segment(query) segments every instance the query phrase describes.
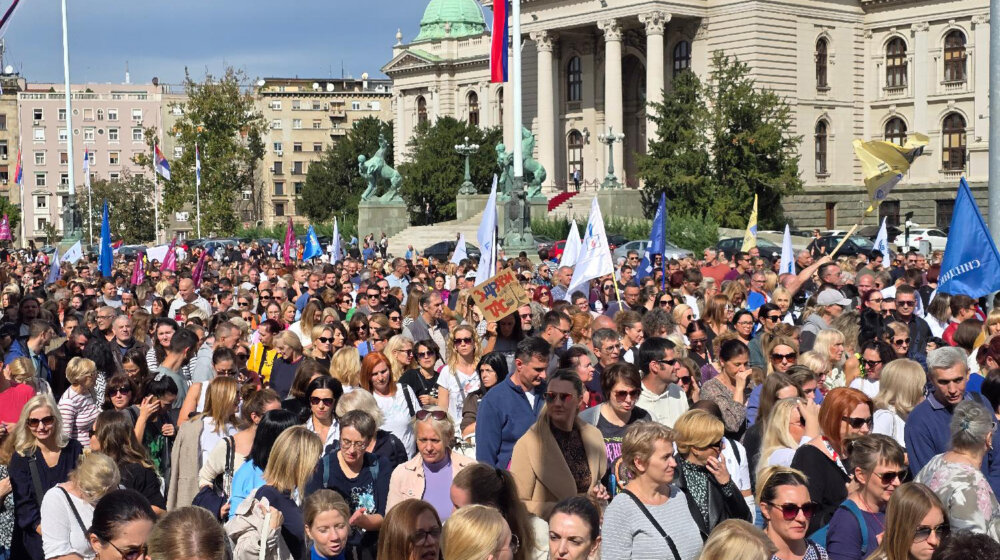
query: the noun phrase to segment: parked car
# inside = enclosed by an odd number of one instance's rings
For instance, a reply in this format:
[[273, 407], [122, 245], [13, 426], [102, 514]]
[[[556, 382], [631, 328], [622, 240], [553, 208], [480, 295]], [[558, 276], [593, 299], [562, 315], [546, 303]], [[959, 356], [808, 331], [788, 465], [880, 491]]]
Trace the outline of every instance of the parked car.
[[538, 251], [544, 249], [552, 251], [551, 250], [556, 241], [544, 235], [534, 235], [534, 241], [536, 245]]
[[[627, 242], [612, 251], [613, 260], [616, 262], [627, 257], [628, 252], [635, 250], [639, 255], [641, 259], [645, 252], [646, 248], [649, 244], [649, 240], [637, 240]], [[693, 253], [688, 250], [680, 248], [668, 242], [667, 241], [664, 254], [667, 259], [679, 259], [687, 257], [693, 257]]]
[[[870, 225], [859, 228], [856, 232], [856, 235], [868, 238], [874, 241], [878, 234], [881, 225]], [[902, 234], [903, 230], [895, 226], [887, 225], [886, 229], [887, 233], [887, 242], [891, 244], [902, 243], [903, 239], [897, 236]]]
[[[435, 258], [440, 262], [447, 262], [450, 258], [456, 247], [458, 241], [442, 241], [428, 246], [422, 253], [425, 258]], [[468, 257], [474, 261], [478, 261], [480, 257], [480, 251], [473, 243], [466, 242], [466, 248]]]
[[146, 252], [147, 248], [143, 245], [124, 245], [117, 250], [118, 254], [128, 260], [134, 260], [137, 256]]
[[557, 261], [560, 260], [565, 250], [566, 240], [561, 240], [554, 243], [549, 251], [549, 258]]
[[[874, 250], [875, 246], [872, 240], [862, 236], [856, 235], [852, 235], [843, 245], [838, 252], [836, 256], [854, 256], [860, 254], [867, 254]], [[825, 235], [820, 237], [819, 241], [826, 249], [826, 254], [829, 254], [837, 245], [843, 237], [843, 235]]]
[[[947, 242], [947, 234], [942, 230], [935, 228], [911, 228], [909, 234], [908, 243], [907, 247], [919, 249], [921, 241], [929, 241], [931, 250], [945, 250]], [[901, 233], [895, 240], [897, 245], [902, 246], [906, 240], [905, 235]]]
[[[735, 238], [721, 239], [716, 245], [717, 250], [725, 255], [727, 259], [732, 259], [735, 254], [742, 248], [743, 242], [743, 237]], [[766, 239], [759, 237], [757, 239], [757, 248], [759, 249], [760, 255], [771, 260], [780, 259], [781, 251], [781, 246]]]
[[612, 234], [608, 236], [608, 240], [610, 248], [613, 252], [617, 248], [629, 242], [629, 241], [625, 236], [618, 234]]

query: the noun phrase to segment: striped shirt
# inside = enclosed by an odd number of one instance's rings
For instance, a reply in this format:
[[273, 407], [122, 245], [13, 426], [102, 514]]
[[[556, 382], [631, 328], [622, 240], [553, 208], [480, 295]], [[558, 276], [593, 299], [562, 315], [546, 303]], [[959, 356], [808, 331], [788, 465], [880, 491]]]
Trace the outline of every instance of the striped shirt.
[[90, 441], [90, 430], [101, 410], [93, 392], [82, 394], [76, 392], [73, 388], [69, 386], [59, 400], [58, 407], [63, 420], [64, 430], [69, 438], [78, 440], [85, 449], [89, 449]]

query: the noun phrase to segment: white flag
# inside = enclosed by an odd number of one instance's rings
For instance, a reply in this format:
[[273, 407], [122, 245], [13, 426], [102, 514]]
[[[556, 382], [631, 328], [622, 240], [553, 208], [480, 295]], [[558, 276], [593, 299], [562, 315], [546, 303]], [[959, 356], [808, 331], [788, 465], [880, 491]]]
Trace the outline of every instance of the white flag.
[[328, 247], [328, 251], [331, 255], [331, 264], [335, 263], [342, 257], [341, 246], [341, 242], [338, 223], [335, 216], [333, 226], [331, 242]]
[[789, 225], [786, 224], [783, 237], [782, 248], [780, 263], [779, 274], [783, 274], [787, 273], [791, 274], [795, 274], [794, 255]]
[[73, 265], [83, 257], [82, 246], [81, 241], [77, 241], [74, 245], [69, 248], [63, 255], [61, 261], [69, 262]]
[[581, 246], [581, 242], [577, 226], [575, 220], [572, 220], [570, 230], [566, 240], [559, 264], [560, 268], [566, 266], [571, 267], [575, 265], [578, 259]]
[[479, 244], [481, 253], [479, 265], [476, 272], [476, 285], [481, 284], [496, 274], [496, 253], [495, 238], [497, 223], [497, 208], [496, 204], [497, 192], [497, 176], [494, 175], [492, 187], [477, 234], [477, 240]]
[[91, 185], [90, 180], [90, 167], [89, 152], [89, 148], [85, 148], [85, 153], [83, 163], [84, 185], [89, 189]]
[[881, 252], [883, 256], [883, 267], [887, 267], [891, 261], [891, 257], [887, 240], [887, 229], [886, 218], [884, 217], [877, 235], [874, 242], [875, 249]]
[[592, 202], [592, 206], [580, 251], [569, 287], [565, 296], [565, 300], [570, 301], [573, 293], [579, 289], [589, 294], [587, 284], [590, 280], [605, 275], [614, 273], [613, 261], [600, 208], [596, 196]]
[[452, 257], [449, 263], [459, 264], [463, 260], [468, 258], [466, 243], [464, 233], [460, 233], [460, 236], [458, 240]]

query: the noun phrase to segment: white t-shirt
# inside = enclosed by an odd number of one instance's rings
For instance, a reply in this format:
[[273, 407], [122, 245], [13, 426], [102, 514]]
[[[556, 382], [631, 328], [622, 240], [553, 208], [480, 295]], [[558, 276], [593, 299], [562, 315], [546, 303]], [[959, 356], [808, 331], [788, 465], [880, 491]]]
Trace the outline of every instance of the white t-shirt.
[[410, 407], [407, 403], [406, 397], [407, 393], [414, 411], [420, 410], [420, 403], [412, 389], [405, 385], [397, 384], [397, 389], [394, 396], [384, 396], [374, 392], [372, 393], [385, 418], [382, 428], [399, 438], [406, 448], [408, 457], [412, 457], [416, 454], [415, 439], [411, 421]]
[[459, 371], [453, 374], [447, 365], [441, 369], [438, 379], [438, 385], [449, 391], [449, 396], [448, 411], [457, 427], [461, 421], [464, 402], [466, 396], [480, 388], [480, 378], [474, 371], [470, 376]]
[[[212, 449], [221, 441], [226, 437], [234, 435], [238, 430], [230, 424], [223, 429], [221, 434], [216, 432], [216, 427], [213, 419], [205, 415], [203, 418], [204, 427], [200, 436], [200, 442], [202, 457], [202, 464], [205, 464]], [[202, 390], [207, 393], [207, 387]]]
[[905, 448], [905, 442], [904, 438], [905, 432], [905, 422], [893, 409], [877, 409], [873, 415], [873, 420], [872, 433], [886, 435], [891, 437], [896, 440], [899, 444]]
[[872, 381], [868, 379], [860, 378], [854, 378], [849, 387], [860, 390], [873, 399], [875, 398], [879, 390], [879, 380]]
[[68, 492], [64, 494], [62, 487], [58, 485], [45, 492], [40, 509], [43, 551], [45, 559], [74, 554], [81, 555], [85, 560], [97, 556], [92, 549], [85, 533], [74, 515], [66, 496], [68, 494], [84, 525], [89, 529], [92, 522], [94, 509], [90, 504]]

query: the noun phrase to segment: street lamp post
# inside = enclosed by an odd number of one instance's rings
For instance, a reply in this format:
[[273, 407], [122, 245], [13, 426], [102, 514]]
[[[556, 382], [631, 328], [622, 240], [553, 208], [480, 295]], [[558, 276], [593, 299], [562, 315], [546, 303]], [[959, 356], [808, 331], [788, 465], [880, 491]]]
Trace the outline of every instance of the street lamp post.
[[470, 166], [470, 156], [479, 150], [480, 146], [474, 143], [470, 143], [467, 135], [463, 144], [457, 144], [454, 148], [456, 152], [464, 157], [464, 180], [457, 194], [462, 194], [466, 195], [477, 194], [477, 190], [471, 181]]
[[613, 147], [615, 143], [622, 143], [625, 134], [613, 132], [613, 127], [609, 127], [607, 134], [600, 134], [597, 139], [603, 144], [608, 145], [608, 169], [607, 174], [602, 183], [601, 189], [615, 189], [622, 187], [615, 175], [613, 156]]

